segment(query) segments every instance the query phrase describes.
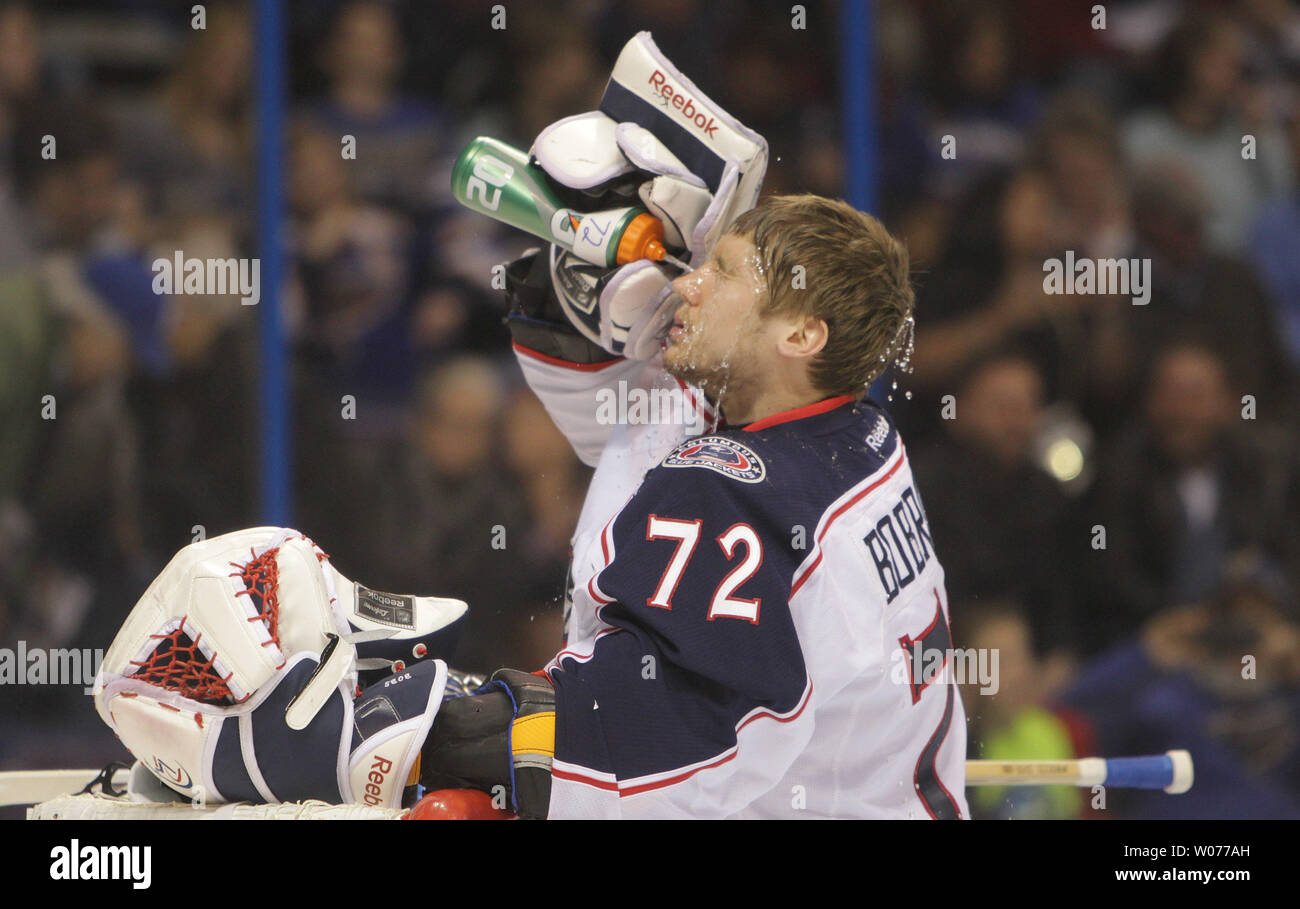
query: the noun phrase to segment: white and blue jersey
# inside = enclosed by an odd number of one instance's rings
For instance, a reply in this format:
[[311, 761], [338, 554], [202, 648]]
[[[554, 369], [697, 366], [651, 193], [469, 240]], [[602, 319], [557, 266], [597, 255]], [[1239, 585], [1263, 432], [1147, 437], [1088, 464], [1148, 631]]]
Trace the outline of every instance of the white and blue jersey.
[[968, 816], [964, 794], [965, 718], [958, 692], [945, 675], [918, 677], [925, 655], [951, 649], [943, 574], [901, 439], [882, 409], [847, 396], [690, 437], [689, 424], [602, 425], [590, 417], [597, 390], [613, 383], [660, 388], [711, 421], [714, 416], [700, 393], [663, 374], [658, 364], [618, 360], [579, 369], [516, 347], [526, 376], [582, 458], [597, 467], [575, 540], [568, 642], [546, 669], [556, 688], [557, 722], [550, 817], [782, 817], [955, 818]]

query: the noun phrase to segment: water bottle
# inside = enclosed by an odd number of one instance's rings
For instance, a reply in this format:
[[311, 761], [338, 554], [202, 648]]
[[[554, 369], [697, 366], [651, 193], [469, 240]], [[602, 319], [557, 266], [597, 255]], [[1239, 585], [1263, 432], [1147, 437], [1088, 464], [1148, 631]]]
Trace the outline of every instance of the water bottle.
[[459, 155], [452, 169], [452, 191], [456, 199], [467, 207], [563, 247], [594, 266], [613, 267], [644, 258], [682, 265], [669, 255], [663, 244], [663, 224], [643, 207], [629, 206], [594, 212], [579, 212], [563, 206], [542, 169], [529, 161], [528, 155], [491, 137], [477, 137]]

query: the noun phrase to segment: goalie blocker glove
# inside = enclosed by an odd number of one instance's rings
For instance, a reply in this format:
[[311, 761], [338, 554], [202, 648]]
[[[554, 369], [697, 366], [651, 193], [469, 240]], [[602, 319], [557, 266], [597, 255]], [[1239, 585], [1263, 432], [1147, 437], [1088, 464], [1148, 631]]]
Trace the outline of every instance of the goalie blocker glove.
[[549, 808], [555, 729], [555, 692], [546, 676], [505, 668], [494, 673], [489, 682], [472, 695], [448, 698], [443, 704], [421, 752], [420, 782], [427, 789], [466, 788], [480, 789], [494, 796], [505, 794], [513, 811], [522, 818], [545, 819]]
[[[545, 128], [533, 143], [531, 155], [561, 193], [584, 201], [579, 210], [599, 210], [627, 204], [630, 192], [664, 225], [665, 245], [697, 267], [703, 263], [734, 218], [756, 204], [766, 170], [767, 142], [716, 104], [665, 58], [646, 31], [628, 41], [615, 64], [598, 109], [565, 118]], [[657, 355], [677, 304], [670, 292], [676, 270], [644, 258], [615, 269], [596, 268], [554, 244], [548, 253], [550, 276], [561, 313], [584, 337], [610, 353], [634, 360], [648, 360]]]

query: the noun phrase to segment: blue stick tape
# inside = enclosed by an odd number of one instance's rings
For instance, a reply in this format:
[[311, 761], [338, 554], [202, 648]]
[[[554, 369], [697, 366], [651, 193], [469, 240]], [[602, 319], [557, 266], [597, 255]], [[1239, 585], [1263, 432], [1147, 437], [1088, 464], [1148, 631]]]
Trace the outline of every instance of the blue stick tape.
[[1173, 782], [1174, 768], [1172, 759], [1167, 755], [1107, 759], [1106, 764], [1107, 774], [1105, 782], [1106, 786], [1146, 789], [1163, 789]]

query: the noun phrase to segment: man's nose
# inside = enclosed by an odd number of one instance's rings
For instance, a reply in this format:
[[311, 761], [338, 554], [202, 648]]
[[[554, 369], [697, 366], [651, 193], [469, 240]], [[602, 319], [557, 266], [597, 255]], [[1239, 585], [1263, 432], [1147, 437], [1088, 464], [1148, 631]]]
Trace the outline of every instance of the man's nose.
[[672, 288], [675, 293], [690, 305], [697, 305], [699, 301], [699, 278], [691, 272], [680, 276], [672, 281]]

